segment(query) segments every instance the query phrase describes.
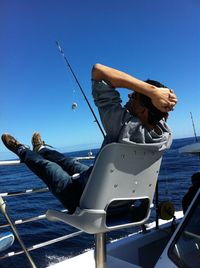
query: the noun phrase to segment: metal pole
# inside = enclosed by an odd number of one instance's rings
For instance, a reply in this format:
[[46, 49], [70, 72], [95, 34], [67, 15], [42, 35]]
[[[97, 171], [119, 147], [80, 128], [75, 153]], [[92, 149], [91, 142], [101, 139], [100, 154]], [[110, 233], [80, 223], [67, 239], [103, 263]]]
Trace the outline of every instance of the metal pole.
[[95, 267], [98, 268], [106, 268], [106, 234], [104, 233], [97, 233], [99, 234], [95, 234]]
[[[62, 236], [54, 239], [50, 240], [37, 244], [30, 246], [32, 247], [27, 248], [28, 251], [31, 251], [36, 250], [43, 247], [59, 242], [70, 238], [75, 237], [83, 233], [83, 231], [77, 231], [77, 232], [67, 235]], [[14, 256], [19, 255], [25, 252], [21, 251], [17, 251], [15, 252], [10, 252], [3, 256], [0, 256], [0, 260], [3, 259]]]
[[155, 199], [156, 203], [156, 229], [159, 229], [159, 217], [158, 213], [159, 201], [159, 196], [158, 185], [158, 181], [156, 184], [155, 198], [156, 200]]
[[32, 259], [26, 248], [17, 231], [8, 214], [6, 210], [6, 205], [2, 197], [0, 195], [0, 208], [6, 219], [10, 225], [10, 226], [18, 241], [24, 251], [24, 252], [26, 255], [30, 263], [33, 268], [37, 268]]
[[60, 45], [58, 41], [56, 41], [56, 44], [65, 61], [71, 72], [83, 95], [88, 105], [90, 110], [92, 113], [94, 117], [95, 121], [97, 124], [103, 136], [105, 137], [104, 131], [103, 130], [93, 110], [85, 94], [83, 89], [78, 80], [70, 64], [65, 55], [63, 50]]

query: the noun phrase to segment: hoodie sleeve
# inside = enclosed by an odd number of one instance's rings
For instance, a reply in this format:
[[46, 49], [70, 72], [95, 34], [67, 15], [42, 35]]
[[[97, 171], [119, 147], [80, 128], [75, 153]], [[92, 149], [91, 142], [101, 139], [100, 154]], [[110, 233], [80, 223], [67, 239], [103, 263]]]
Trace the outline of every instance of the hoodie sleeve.
[[92, 80], [92, 93], [94, 100], [95, 104], [98, 108], [101, 120], [102, 123], [107, 135], [111, 136], [114, 140], [119, 134], [119, 132], [123, 123], [123, 119], [125, 111], [125, 110], [126, 109], [121, 106], [121, 100], [119, 92], [114, 88], [110, 85], [104, 81], [98, 81]]

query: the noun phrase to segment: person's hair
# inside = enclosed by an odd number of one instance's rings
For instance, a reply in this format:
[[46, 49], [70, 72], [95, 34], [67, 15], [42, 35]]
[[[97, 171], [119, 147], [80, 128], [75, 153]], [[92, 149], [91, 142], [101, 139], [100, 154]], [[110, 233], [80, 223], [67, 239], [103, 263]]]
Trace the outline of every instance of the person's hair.
[[197, 185], [200, 186], [200, 172], [195, 173], [193, 174], [191, 180], [192, 178], [192, 183], [193, 185]]
[[[164, 118], [166, 120], [167, 120], [168, 114], [167, 112], [163, 112], [157, 109], [152, 103], [151, 99], [145, 95], [144, 95], [140, 93], [139, 92], [139, 96], [140, 104], [144, 106], [148, 109], [148, 122], [153, 125], [156, 125], [160, 120]], [[148, 79], [148, 80], [144, 81], [147, 83], [155, 86], [159, 88], [160, 87], [167, 88], [166, 86], [157, 81]]]

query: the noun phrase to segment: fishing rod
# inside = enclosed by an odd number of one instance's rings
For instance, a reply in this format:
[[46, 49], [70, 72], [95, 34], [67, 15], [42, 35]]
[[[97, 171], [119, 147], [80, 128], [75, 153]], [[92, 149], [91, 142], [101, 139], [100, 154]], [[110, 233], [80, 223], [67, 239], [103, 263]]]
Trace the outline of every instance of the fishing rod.
[[95, 121], [97, 124], [103, 136], [105, 137], [104, 131], [103, 130], [93, 110], [85, 94], [83, 89], [78, 80], [70, 64], [65, 55], [63, 50], [60, 45], [58, 41], [56, 41], [56, 46], [57, 44], [58, 49], [63, 57], [73, 76], [75, 80], [78, 85], [78, 86], [81, 91], [81, 92], [83, 95], [94, 117]]
[[191, 112], [190, 112], [192, 123], [194, 134], [196, 142], [198, 142], [198, 140], [197, 136], [194, 122], [193, 117]]

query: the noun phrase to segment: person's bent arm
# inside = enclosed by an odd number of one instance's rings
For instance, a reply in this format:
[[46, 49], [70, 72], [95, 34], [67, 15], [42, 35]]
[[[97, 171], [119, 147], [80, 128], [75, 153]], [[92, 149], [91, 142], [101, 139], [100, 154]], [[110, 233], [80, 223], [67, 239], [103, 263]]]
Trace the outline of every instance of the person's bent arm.
[[173, 92], [173, 91], [167, 88], [158, 88], [134, 77], [128, 74], [110, 67], [105, 66], [101, 64], [95, 64], [92, 69], [92, 79], [98, 81], [102, 80], [109, 81], [111, 85], [115, 88], [126, 88], [145, 95], [151, 98], [152, 102], [154, 105], [156, 107], [160, 110], [164, 112], [172, 110], [175, 105], [177, 101], [176, 95]]

